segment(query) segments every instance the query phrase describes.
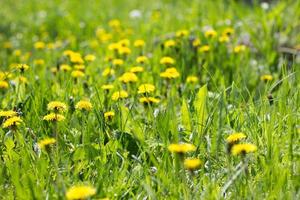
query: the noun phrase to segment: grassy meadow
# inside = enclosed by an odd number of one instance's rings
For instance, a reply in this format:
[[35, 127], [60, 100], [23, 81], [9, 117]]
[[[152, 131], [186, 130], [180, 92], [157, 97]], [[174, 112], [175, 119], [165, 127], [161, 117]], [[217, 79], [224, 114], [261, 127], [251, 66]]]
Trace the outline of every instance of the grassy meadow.
[[0, 173], [0, 199], [48, 200], [57, 199], [139, 199], [143, 200], [176, 199], [300, 199], [300, 0], [282, 0], [265, 2], [241, 0], [87, 0], [83, 1], [37, 0], [0, 0]]

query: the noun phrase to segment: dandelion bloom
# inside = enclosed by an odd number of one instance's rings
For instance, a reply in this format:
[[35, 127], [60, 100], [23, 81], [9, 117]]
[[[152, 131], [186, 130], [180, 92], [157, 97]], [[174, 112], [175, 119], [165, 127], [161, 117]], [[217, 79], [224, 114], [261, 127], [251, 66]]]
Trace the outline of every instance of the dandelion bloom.
[[133, 47], [144, 47], [145, 45], [145, 41], [140, 39], [139, 40], [135, 40], [133, 45], [135, 46]]
[[38, 145], [40, 149], [44, 149], [51, 145], [55, 144], [56, 143], [56, 139], [52, 138], [47, 138], [45, 139], [44, 139], [38, 142]]
[[126, 91], [122, 90], [120, 91], [114, 92], [112, 95], [112, 100], [117, 101], [115, 100], [123, 99], [128, 97], [128, 93]]
[[43, 117], [43, 120], [48, 121], [52, 121], [56, 122], [57, 121], [61, 121], [65, 120], [65, 117], [63, 115], [55, 113], [51, 113], [46, 115]]
[[114, 59], [112, 62], [114, 66], [120, 66], [124, 64], [124, 61], [121, 59]]
[[188, 76], [186, 80], [187, 83], [194, 83], [198, 82], [198, 78], [195, 76]]
[[8, 111], [1, 110], [0, 113], [0, 117], [8, 118], [12, 117], [17, 116], [17, 112], [16, 112], [12, 110], [6, 110]]
[[105, 112], [104, 115], [105, 119], [108, 120], [115, 116], [115, 112], [113, 111], [107, 111], [109, 112]]
[[30, 67], [26, 64], [19, 64], [15, 67], [18, 69], [23, 73], [23, 72], [28, 70], [29, 68]]
[[175, 37], [184, 37], [189, 35], [189, 31], [187, 30], [180, 30], [178, 31], [177, 31], [175, 35], [177, 36]]
[[13, 54], [18, 57], [21, 56], [22, 52], [20, 49], [15, 49], [17, 50], [14, 50]]
[[23, 76], [19, 76], [16, 80], [20, 82], [18, 83], [22, 83], [27, 84], [28, 83], [28, 79], [27, 78]]
[[246, 135], [243, 133], [234, 133], [230, 135], [226, 138], [226, 142], [229, 144], [232, 144], [242, 139], [246, 138]]
[[233, 50], [235, 52], [233, 53], [238, 53], [242, 52], [246, 50], [246, 46], [244, 45], [239, 45], [235, 46]]
[[273, 76], [268, 74], [264, 75], [263, 75], [259, 78], [263, 81], [272, 81], [273, 80]]
[[71, 71], [72, 68], [68, 65], [67, 64], [63, 64], [61, 65], [60, 66], [60, 70], [65, 72], [70, 71]]
[[206, 38], [213, 38], [217, 36], [217, 32], [215, 30], [211, 29], [209, 30], [207, 30], [204, 34]]
[[81, 64], [75, 64], [74, 67], [75, 70], [84, 71], [85, 69], [85, 65]]
[[4, 81], [0, 81], [0, 89], [7, 89], [9, 86], [8, 82]]
[[46, 62], [42, 59], [35, 59], [34, 62], [35, 65], [44, 65], [45, 63]]
[[103, 72], [102, 71], [102, 76], [106, 76], [113, 75], [115, 74], [115, 70], [110, 68], [105, 68]]
[[128, 39], [123, 39], [118, 42], [120, 46], [127, 47], [130, 45], [130, 40]]
[[237, 144], [233, 146], [231, 150], [231, 153], [234, 155], [244, 154], [248, 153], [255, 152], [257, 149], [256, 145], [250, 144]]
[[141, 94], [153, 92], [155, 90], [155, 86], [151, 84], [143, 84], [139, 86], [138, 89], [138, 93]]
[[187, 169], [192, 171], [198, 169], [201, 165], [202, 163], [200, 159], [194, 158], [188, 158], [184, 160], [184, 167]]
[[175, 64], [175, 60], [173, 58], [169, 57], [164, 57], [160, 59], [160, 64], [170, 65]]
[[140, 103], [149, 104], [158, 103], [161, 101], [159, 99], [152, 97], [141, 97], [139, 100]]
[[92, 110], [93, 107], [91, 103], [89, 102], [91, 101], [86, 100], [82, 100], [78, 102], [75, 106], [76, 109], [80, 110], [84, 110], [88, 111]]
[[130, 72], [134, 73], [143, 72], [144, 70], [144, 68], [140, 66], [137, 66], [130, 68]]
[[146, 63], [148, 60], [149, 59], [145, 56], [140, 56], [136, 58], [136, 62], [140, 64]]
[[112, 43], [108, 45], [108, 50], [112, 51], [116, 51], [120, 48], [120, 44], [118, 43]]
[[201, 42], [200, 39], [197, 38], [193, 40], [192, 45], [193, 47], [197, 47], [200, 46]]
[[74, 186], [70, 188], [69, 188], [66, 193], [66, 198], [69, 200], [77, 200], [82, 199], [80, 200], [86, 199], [96, 194], [96, 189], [94, 187], [88, 186]]
[[118, 48], [118, 53], [121, 55], [127, 55], [131, 54], [131, 49], [130, 48], [121, 46], [121, 47]]
[[208, 52], [210, 51], [210, 46], [208, 45], [204, 45], [200, 47], [199, 47], [198, 51], [201, 52], [205, 52], [203, 53]]
[[53, 102], [49, 102], [47, 106], [47, 110], [54, 111], [58, 111], [65, 112], [67, 109], [67, 105], [65, 103], [58, 101], [51, 101]]
[[23, 122], [21, 118], [17, 116], [12, 116], [14, 117], [9, 118], [6, 120], [4, 122], [2, 126], [4, 128], [14, 127], [18, 126]]
[[167, 48], [173, 47], [176, 46], [176, 42], [173, 40], [168, 40], [164, 42], [164, 46]]
[[45, 43], [41, 41], [37, 41], [39, 42], [35, 42], [34, 47], [36, 49], [44, 49], [45, 47]]
[[136, 76], [137, 75], [131, 72], [127, 72], [123, 74], [119, 79], [121, 81], [125, 83], [134, 82], [136, 82], [138, 79], [138, 77]]
[[179, 72], [175, 69], [177, 68], [167, 68], [164, 72], [160, 73], [160, 77], [171, 79], [172, 79], [176, 78], [180, 76]]
[[226, 35], [221, 35], [223, 36], [219, 37], [219, 42], [221, 43], [225, 43], [229, 42], [230, 38]]
[[84, 77], [85, 76], [84, 72], [83, 72], [79, 70], [76, 70], [72, 71], [71, 75], [73, 78], [77, 78]]
[[222, 35], [226, 35], [229, 36], [233, 34], [234, 34], [234, 29], [229, 27], [227, 28], [225, 28], [222, 33]]
[[84, 57], [85, 61], [90, 62], [94, 61], [96, 58], [96, 56], [92, 54], [89, 54]]
[[193, 144], [185, 143], [181, 143], [177, 144], [171, 144], [168, 146], [168, 150], [173, 153], [177, 153], [181, 154], [195, 151], [196, 149], [196, 148]]
[[84, 62], [84, 61], [80, 53], [79, 53], [73, 52], [75, 53], [71, 53], [70, 56], [70, 60], [72, 63], [83, 64]]
[[107, 85], [103, 85], [102, 84], [101, 89], [106, 90], [110, 90], [114, 88], [115, 87], [111, 84], [105, 84]]

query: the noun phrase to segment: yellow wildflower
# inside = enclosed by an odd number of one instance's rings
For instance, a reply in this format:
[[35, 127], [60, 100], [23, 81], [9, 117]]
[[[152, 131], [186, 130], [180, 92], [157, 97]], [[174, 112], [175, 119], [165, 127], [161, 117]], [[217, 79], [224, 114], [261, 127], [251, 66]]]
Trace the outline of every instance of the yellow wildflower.
[[160, 73], [160, 77], [171, 79], [179, 77], [180, 74], [179, 73], [176, 69], [177, 68], [167, 68], [164, 72]]
[[134, 73], [143, 72], [144, 70], [144, 68], [140, 66], [137, 66], [130, 68], [130, 72]]
[[173, 58], [169, 57], [164, 57], [160, 59], [160, 64], [170, 65], [175, 64], [175, 60]]
[[18, 57], [21, 56], [22, 52], [20, 49], [15, 49], [17, 50], [14, 50], [13, 54]]
[[45, 63], [46, 62], [42, 59], [35, 59], [34, 62], [35, 65], [44, 65]]
[[238, 53], [242, 52], [246, 50], [246, 46], [244, 45], [239, 45], [235, 46], [233, 50], [235, 52], [233, 53]]
[[8, 82], [4, 81], [1, 81], [0, 79], [0, 89], [7, 89], [9, 86]]
[[187, 169], [192, 171], [198, 169], [201, 165], [202, 163], [200, 159], [194, 158], [188, 158], [184, 160], [184, 167]]
[[123, 74], [119, 79], [121, 81], [125, 83], [134, 82], [135, 82], [139, 79], [138, 78], [134, 73], [131, 72], [127, 72]]
[[16, 68], [19, 69], [23, 74], [23, 72], [28, 70], [29, 68], [30, 67], [26, 64], [17, 64]]
[[206, 52], [210, 51], [210, 46], [208, 45], [204, 45], [200, 47], [199, 47], [198, 51], [199, 49], [199, 52]]
[[211, 29], [209, 30], [207, 30], [204, 34], [206, 38], [213, 38], [217, 36], [217, 32], [215, 30]]
[[133, 45], [135, 46], [133, 47], [144, 47], [145, 45], [145, 41], [140, 39], [136, 40], [135, 40]]
[[225, 43], [229, 42], [230, 38], [226, 35], [223, 35], [219, 37], [219, 42], [224, 43]]
[[51, 113], [46, 115], [43, 117], [43, 120], [48, 121], [52, 121], [56, 122], [57, 121], [61, 121], [65, 120], [65, 117], [63, 115], [55, 113]]
[[112, 62], [114, 66], [120, 66], [124, 64], [124, 61], [121, 59], [114, 59]]
[[146, 63], [148, 60], [149, 59], [145, 56], [140, 56], [136, 58], [136, 62], [140, 64]]
[[141, 97], [139, 100], [140, 103], [147, 104], [158, 103], [161, 101], [159, 99], [152, 97]]
[[273, 76], [271, 75], [265, 74], [267, 75], [263, 75], [259, 78], [263, 81], [272, 81], [273, 80]]
[[196, 76], [188, 76], [186, 80], [187, 83], [194, 83], [198, 82], [198, 77]]
[[173, 40], [168, 40], [164, 42], [164, 46], [167, 47], [167, 48], [176, 46], [176, 42]]
[[236, 143], [238, 141], [247, 137], [246, 136], [244, 133], [234, 133], [230, 135], [226, 138], [227, 143], [230, 144]]
[[102, 84], [101, 89], [106, 90], [110, 90], [114, 88], [115, 87], [111, 84], [105, 84], [107, 85], [103, 85]]
[[18, 126], [23, 122], [21, 118], [17, 116], [13, 116], [13, 117], [6, 119], [3, 124], [2, 127], [5, 128], [15, 127]]
[[45, 43], [41, 41], [37, 41], [39, 42], [35, 42], [34, 47], [36, 49], [44, 49], [45, 47]]
[[72, 71], [71, 75], [73, 78], [77, 78], [84, 77], [85, 76], [84, 72], [83, 72], [79, 70], [76, 70]]
[[115, 92], [112, 94], [112, 100], [116, 101], [117, 100], [127, 98], [129, 96], [127, 92], [123, 90]]
[[115, 116], [115, 112], [113, 111], [107, 111], [109, 112], [105, 112], [104, 115], [105, 119], [108, 120], [113, 119], [111, 118]]
[[233, 34], [234, 34], [234, 29], [229, 27], [225, 29], [224, 29], [222, 33], [222, 35], [226, 35], [229, 36]]
[[107, 69], [106, 67], [102, 73], [102, 76], [106, 76], [113, 75], [115, 74], [115, 70], [108, 67]]
[[139, 86], [138, 89], [138, 93], [141, 94], [153, 92], [155, 90], [155, 86], [151, 84], [143, 84]]
[[187, 30], [180, 30], [178, 31], [177, 31], [175, 35], [177, 36], [175, 37], [184, 37], [189, 35], [189, 31]]
[[193, 40], [192, 45], [194, 47], [199, 47], [201, 43], [201, 40], [197, 38]]
[[82, 100], [78, 102], [75, 106], [76, 109], [81, 110], [91, 111], [93, 107], [91, 103], [89, 102], [91, 101], [86, 100]]
[[84, 63], [84, 59], [83, 61], [81, 54], [79, 53], [74, 52], [70, 54], [70, 60], [72, 63], [83, 64]]
[[56, 139], [52, 138], [48, 138], [44, 139], [38, 142], [38, 145], [40, 149], [46, 149], [47, 147], [56, 143]]
[[90, 62], [94, 61], [96, 58], [96, 56], [92, 54], [89, 54], [84, 57], [85, 61]]
[[168, 150], [173, 153], [178, 153], [182, 154], [183, 153], [192, 152], [196, 150], [196, 148], [193, 144], [185, 143], [180, 143], [178, 144], [171, 144], [168, 146]]
[[54, 111], [59, 112], [57, 111], [65, 112], [67, 109], [67, 105], [65, 103], [58, 101], [52, 101], [48, 103], [47, 106], [47, 110], [52, 111]]
[[127, 55], [131, 54], [131, 49], [130, 48], [121, 46], [122, 47], [118, 48], [118, 53], [121, 55]]
[[17, 112], [16, 112], [12, 110], [6, 110], [8, 111], [1, 110], [0, 113], [0, 117], [8, 118], [12, 117], [17, 116]]
[[251, 144], [237, 144], [233, 146], [231, 150], [231, 153], [234, 155], [244, 154], [254, 152], [258, 149], [257, 148], [255, 145]]
[[87, 199], [92, 196], [96, 194], [96, 189], [94, 187], [88, 186], [74, 186], [70, 188], [69, 188], [66, 193], [66, 198], [69, 200], [82, 200]]
[[70, 68], [72, 67], [66, 64], [62, 64], [61, 66], [60, 64], [60, 70], [65, 71], [63, 72], [71, 71], [72, 68]]

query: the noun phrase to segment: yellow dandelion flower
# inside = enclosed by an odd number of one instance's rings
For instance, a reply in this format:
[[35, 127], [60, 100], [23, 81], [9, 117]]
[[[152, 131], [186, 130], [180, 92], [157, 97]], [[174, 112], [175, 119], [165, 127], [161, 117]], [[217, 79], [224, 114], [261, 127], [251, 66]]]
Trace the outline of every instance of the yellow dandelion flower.
[[105, 112], [104, 115], [104, 116], [106, 120], [110, 120], [115, 116], [115, 112], [113, 111], [107, 111], [109, 112]]
[[106, 67], [102, 73], [102, 76], [107, 76], [114, 75], [115, 74], [115, 70], [108, 67], [107, 69]]
[[16, 67], [18, 69], [23, 73], [23, 72], [28, 70], [29, 68], [30, 67], [26, 64], [17, 64]]
[[138, 48], [143, 47], [145, 46], [145, 41], [140, 39], [136, 40], [135, 40], [133, 45], [135, 46], [133, 47], [140, 47]]
[[93, 107], [90, 101], [86, 100], [82, 100], [78, 102], [75, 106], [76, 109], [81, 110], [91, 111]]
[[80, 53], [78, 53], [74, 52], [70, 54], [70, 60], [72, 63], [83, 64], [84, 62], [84, 61]]
[[116, 100], [127, 98], [129, 96], [127, 92], [123, 90], [115, 92], [112, 94], [112, 100], [114, 101], [118, 101]]
[[173, 40], [168, 40], [164, 42], [164, 47], [168, 48], [176, 46], [176, 42]]
[[140, 64], [146, 63], [148, 60], [149, 59], [145, 56], [140, 56], [136, 58], [136, 62]]
[[18, 57], [21, 56], [22, 52], [20, 49], [15, 49], [17, 50], [14, 50], [13, 54]]
[[239, 45], [235, 46], [233, 50], [235, 52], [233, 53], [237, 53], [244, 52], [246, 50], [246, 46], [244, 45]]
[[201, 40], [197, 38], [193, 40], [192, 45], [194, 47], [199, 47], [201, 43]]
[[112, 62], [114, 66], [120, 66], [124, 64], [124, 61], [121, 59], [114, 59]]
[[187, 83], [194, 83], [198, 82], [198, 77], [196, 76], [188, 76], [186, 80]]
[[226, 138], [227, 143], [230, 144], [236, 143], [236, 142], [241, 140], [242, 139], [246, 138], [246, 135], [243, 133], [234, 133], [230, 135]]
[[13, 117], [6, 119], [3, 124], [2, 127], [5, 128], [15, 127], [18, 126], [23, 122], [21, 118], [17, 116], [13, 116]]
[[222, 33], [222, 35], [226, 35], [229, 36], [234, 34], [234, 29], [229, 27], [227, 28], [225, 28]]
[[219, 37], [219, 42], [221, 43], [225, 43], [229, 42], [230, 39], [227, 35], [223, 35]]
[[175, 60], [173, 58], [169, 57], [164, 57], [160, 59], [160, 64], [171, 65], [175, 64]]
[[52, 138], [47, 138], [45, 139], [44, 139], [38, 142], [38, 145], [40, 149], [45, 149], [51, 145], [55, 144], [56, 143], [56, 139]]
[[63, 53], [64, 56], [70, 56], [74, 53], [76, 53], [74, 51], [70, 50], [65, 50]]
[[62, 64], [61, 66], [60, 64], [60, 70], [65, 72], [70, 71], [72, 70], [71, 66], [70, 66], [66, 64]]
[[180, 30], [178, 31], [177, 31], [175, 35], [177, 36], [175, 37], [184, 37], [189, 35], [189, 31], [187, 30]]
[[272, 81], [273, 80], [273, 76], [268, 74], [264, 75], [263, 75], [259, 78], [263, 81]]
[[6, 42], [4, 42], [3, 47], [5, 49], [11, 49], [12, 47], [12, 43], [8, 41]]
[[233, 146], [231, 150], [231, 153], [234, 155], [245, 154], [253, 152], [255, 152], [257, 149], [256, 145], [250, 144], [237, 144]]
[[74, 67], [75, 71], [76, 70], [84, 71], [85, 69], [85, 65], [81, 64], [75, 64]]
[[194, 158], [188, 158], [184, 160], [184, 167], [187, 169], [192, 171], [198, 169], [201, 165], [202, 163], [200, 159]]
[[10, 86], [9, 85], [7, 81], [1, 81], [0, 79], [0, 89], [6, 89]]
[[35, 65], [44, 65], [45, 63], [46, 62], [42, 59], [36, 59], [33, 61]]
[[193, 144], [185, 143], [181, 143], [177, 144], [171, 144], [168, 146], [168, 150], [173, 153], [177, 153], [181, 154], [195, 151], [196, 149], [196, 148]]
[[16, 112], [12, 110], [6, 110], [8, 111], [1, 110], [0, 113], [0, 117], [9, 118], [16, 116], [17, 116], [17, 112]]
[[156, 98], [152, 97], [141, 97], [139, 100], [140, 103], [147, 104], [154, 104], [152, 103], [156, 104], [160, 102], [160, 100]]
[[160, 77], [171, 79], [172, 79], [176, 78], [180, 76], [179, 72], [175, 69], [177, 68], [167, 68], [164, 72], [160, 73]]
[[66, 198], [69, 200], [83, 200], [88, 198], [96, 194], [96, 189], [94, 187], [88, 186], [74, 186], [70, 188], [69, 188], [66, 193]]
[[130, 44], [130, 40], [128, 39], [123, 39], [118, 42], [121, 46], [126, 47], [128, 47]]
[[27, 78], [23, 76], [19, 76], [17, 79], [18, 82], [19, 80], [19, 83], [27, 84], [28, 83], [28, 79]]
[[101, 89], [106, 90], [110, 90], [114, 88], [115, 87], [111, 84], [105, 84], [107, 85], [103, 85], [102, 84]]
[[108, 45], [108, 50], [112, 51], [116, 51], [122, 46], [118, 43], [112, 43]]
[[45, 47], [45, 43], [41, 41], [36, 42], [34, 44], [34, 48], [37, 49], [44, 49]]
[[138, 93], [141, 94], [153, 92], [155, 90], [155, 86], [151, 84], [143, 84], [139, 86], [138, 89]]
[[137, 82], [138, 78], [139, 77], [135, 76], [137, 75], [131, 72], [127, 72], [123, 74], [119, 79], [121, 81], [125, 83], [136, 82]]
[[198, 51], [201, 52], [209, 52], [210, 50], [210, 46], [208, 45], [204, 45], [200, 47], [199, 47]]
[[137, 66], [130, 68], [130, 72], [134, 73], [143, 72], [144, 70], [144, 68], [140, 66]]
[[43, 120], [48, 121], [52, 121], [56, 122], [57, 121], [61, 121], [65, 120], [65, 117], [63, 115], [55, 113], [51, 113], [46, 115], [43, 117]]
[[90, 62], [94, 61], [96, 58], [96, 56], [92, 54], [89, 54], [84, 57], [85, 61]]
[[47, 106], [47, 110], [52, 111], [58, 111], [65, 112], [67, 109], [67, 105], [65, 103], [58, 101], [52, 101], [48, 103]]
[[217, 32], [215, 30], [211, 29], [206, 31], [205, 32], [204, 34], [206, 38], [213, 38], [217, 36]]
[[121, 24], [119, 20], [117, 19], [112, 19], [114, 20], [110, 20], [108, 24], [109, 24], [109, 26], [113, 28], [117, 28], [120, 27]]
[[85, 76], [84, 72], [83, 72], [79, 70], [76, 70], [72, 71], [71, 75], [73, 78], [77, 78], [84, 77]]

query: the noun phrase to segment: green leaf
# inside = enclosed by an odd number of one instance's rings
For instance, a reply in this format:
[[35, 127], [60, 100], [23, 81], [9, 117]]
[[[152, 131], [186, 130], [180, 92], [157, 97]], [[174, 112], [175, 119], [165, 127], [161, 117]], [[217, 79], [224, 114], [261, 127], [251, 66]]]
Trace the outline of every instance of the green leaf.
[[194, 107], [196, 111], [196, 122], [198, 129], [199, 134], [203, 135], [204, 126], [205, 128], [205, 123], [207, 119], [208, 113], [207, 115], [207, 110], [206, 103], [208, 91], [207, 90], [207, 85], [204, 85], [204, 86], [200, 88], [196, 96], [194, 103]]
[[183, 98], [181, 109], [182, 119], [182, 123], [184, 127], [187, 131], [189, 133], [191, 133], [191, 125], [189, 113], [188, 106], [185, 100]]

